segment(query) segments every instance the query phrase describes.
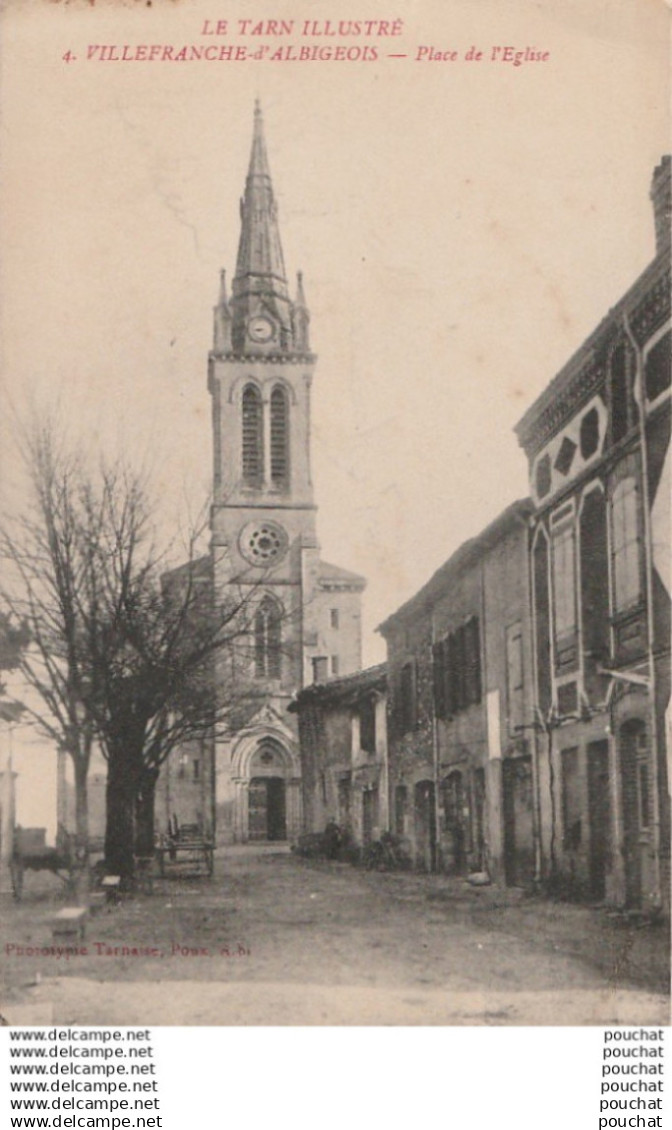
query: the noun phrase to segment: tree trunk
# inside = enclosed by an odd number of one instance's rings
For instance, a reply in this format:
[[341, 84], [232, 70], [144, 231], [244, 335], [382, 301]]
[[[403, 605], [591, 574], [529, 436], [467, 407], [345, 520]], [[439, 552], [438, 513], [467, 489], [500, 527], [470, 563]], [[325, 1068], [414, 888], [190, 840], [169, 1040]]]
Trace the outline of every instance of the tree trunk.
[[75, 832], [74, 843], [72, 847], [71, 870], [73, 889], [79, 903], [87, 904], [90, 885], [88, 791], [87, 781], [88, 771], [88, 757], [84, 758], [80, 756], [73, 757], [75, 785]]
[[138, 760], [125, 748], [109, 750], [106, 796], [106, 818], [105, 861], [107, 873], [120, 876], [124, 887], [129, 886], [133, 881], [136, 838], [136, 822], [135, 817], [138, 782]]
[[159, 773], [158, 769], [143, 767], [136, 799], [136, 855], [148, 857], [153, 855], [155, 843], [155, 791]]

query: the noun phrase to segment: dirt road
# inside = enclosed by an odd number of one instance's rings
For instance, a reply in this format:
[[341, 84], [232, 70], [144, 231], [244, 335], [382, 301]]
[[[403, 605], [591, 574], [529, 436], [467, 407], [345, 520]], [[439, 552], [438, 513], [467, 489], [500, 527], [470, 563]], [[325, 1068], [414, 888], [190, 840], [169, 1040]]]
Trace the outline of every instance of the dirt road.
[[3, 1014], [14, 1023], [147, 1024], [559, 1024], [668, 1023], [668, 930], [584, 907], [527, 898], [521, 892], [472, 887], [449, 877], [364, 872], [343, 864], [300, 860], [288, 854], [240, 849], [221, 854], [213, 881], [159, 882], [154, 889], [90, 920], [77, 955], [31, 953], [54, 945], [49, 922], [59, 904], [57, 891], [29, 883], [21, 906], [5, 906], [2, 933]]

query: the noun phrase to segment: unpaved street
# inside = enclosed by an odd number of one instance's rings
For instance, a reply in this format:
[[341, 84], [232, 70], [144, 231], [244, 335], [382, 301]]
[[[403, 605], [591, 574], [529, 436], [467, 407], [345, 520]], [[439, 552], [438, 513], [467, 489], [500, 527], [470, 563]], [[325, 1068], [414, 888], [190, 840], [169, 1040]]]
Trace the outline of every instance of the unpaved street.
[[62, 894], [40, 876], [29, 876], [22, 905], [5, 904], [2, 931], [3, 1014], [12, 1023], [108, 1024], [505, 1024], [666, 1023], [668, 1019], [667, 972], [669, 946], [667, 927], [646, 925], [605, 911], [526, 897], [519, 891], [469, 887], [461, 881], [440, 876], [370, 873], [343, 864], [300, 860], [286, 853], [238, 848], [220, 855], [213, 881], [157, 881], [153, 892], [130, 899], [90, 921], [76, 957], [36, 956], [24, 951], [53, 945], [49, 919], [63, 902]]

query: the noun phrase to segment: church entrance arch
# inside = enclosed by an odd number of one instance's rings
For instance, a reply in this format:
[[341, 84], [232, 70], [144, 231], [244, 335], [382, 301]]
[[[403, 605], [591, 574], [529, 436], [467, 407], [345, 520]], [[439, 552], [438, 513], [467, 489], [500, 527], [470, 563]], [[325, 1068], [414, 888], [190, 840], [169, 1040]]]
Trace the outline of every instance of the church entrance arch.
[[299, 813], [298, 805], [299, 776], [292, 751], [278, 738], [263, 734], [246, 743], [245, 751], [240, 751], [238, 785], [241, 803], [239, 807], [239, 840], [252, 842], [280, 842], [297, 837]]

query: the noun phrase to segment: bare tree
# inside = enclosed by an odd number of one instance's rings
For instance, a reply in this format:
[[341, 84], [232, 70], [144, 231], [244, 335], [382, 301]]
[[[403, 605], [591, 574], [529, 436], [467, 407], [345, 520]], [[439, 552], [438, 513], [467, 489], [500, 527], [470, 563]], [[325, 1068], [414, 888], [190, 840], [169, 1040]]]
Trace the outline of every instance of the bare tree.
[[77, 457], [67, 454], [57, 443], [51, 425], [34, 426], [23, 438], [24, 463], [27, 474], [27, 490], [12, 516], [4, 515], [0, 532], [0, 556], [3, 566], [0, 598], [7, 623], [23, 626], [24, 644], [14, 655], [14, 665], [32, 693], [25, 696], [24, 720], [31, 722], [56, 748], [70, 756], [74, 771], [76, 806], [75, 852], [82, 874], [86, 872], [88, 845], [87, 777], [94, 737], [93, 719], [87, 711], [85, 689], [88, 673], [79, 587], [89, 550], [82, 528], [81, 469]]
[[264, 578], [228, 585], [226, 599], [216, 599], [210, 557], [196, 555], [205, 521], [190, 534], [181, 567], [169, 570], [170, 545], [159, 551], [155, 538], [156, 511], [144, 479], [120, 463], [90, 469], [82, 457], [65, 454], [49, 425], [34, 430], [23, 447], [30, 485], [30, 502], [0, 529], [0, 551], [8, 568], [0, 593], [5, 609], [30, 632], [31, 644], [18, 661], [23, 676], [39, 697], [40, 707], [28, 707], [29, 718], [73, 761], [76, 799], [76, 844], [84, 864], [88, 843], [87, 777], [93, 745], [97, 740], [108, 763], [105, 853], [107, 870], [131, 880], [135, 856], [152, 850], [154, 790], [161, 765], [176, 746], [212, 735], [226, 723], [230, 710], [243, 691], [256, 592]]
[[[112, 554], [108, 563], [109, 615], [90, 635], [93, 677], [89, 704], [108, 763], [106, 848], [106, 866], [127, 880], [133, 874], [134, 854], [147, 854], [154, 846], [154, 791], [160, 768], [173, 749], [196, 739], [213, 736], [216, 730], [224, 726], [241, 687], [240, 680], [225, 686], [221, 677], [222, 654], [244, 653], [249, 639], [252, 590], [231, 586], [227, 600], [215, 602], [209, 557], [196, 558], [193, 538], [186, 564], [166, 576], [161, 569], [161, 559], [151, 547], [139, 556], [140, 543], [128, 536], [135, 526], [135, 521], [117, 524], [119, 554]], [[136, 557], [135, 565], [128, 564], [133, 550]]]

